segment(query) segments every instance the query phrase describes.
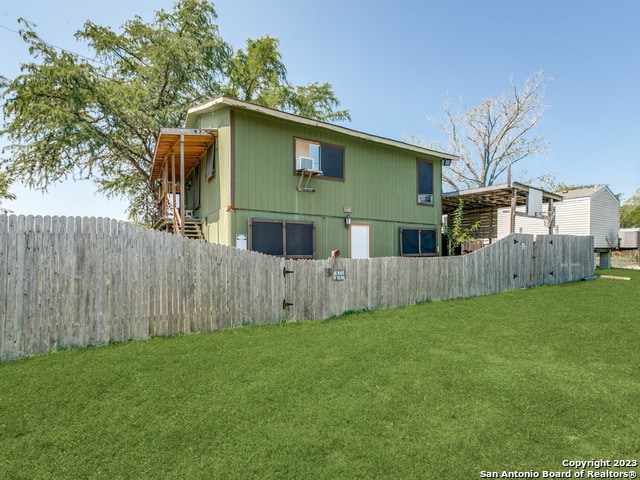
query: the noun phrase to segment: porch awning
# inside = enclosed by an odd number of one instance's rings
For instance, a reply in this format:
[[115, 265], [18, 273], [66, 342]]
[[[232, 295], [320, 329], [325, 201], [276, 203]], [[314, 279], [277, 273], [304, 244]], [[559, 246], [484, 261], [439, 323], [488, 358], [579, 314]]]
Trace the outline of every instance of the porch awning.
[[[512, 182], [507, 184], [503, 184], [460, 191], [448, 192], [442, 194], [442, 209], [445, 214], [452, 213], [457, 208], [459, 199], [462, 198], [464, 202], [464, 210], [471, 210], [487, 208], [495, 209], [505, 207], [510, 207], [512, 199], [516, 197], [516, 205], [525, 205], [527, 201], [527, 193], [529, 192], [530, 186], [516, 182]], [[543, 203], [552, 200], [558, 202], [562, 201], [563, 197], [557, 194], [542, 190]]]
[[168, 128], [162, 128], [159, 134], [152, 165], [150, 181], [154, 181], [161, 177], [165, 163], [168, 163], [168, 181], [174, 181], [172, 172], [175, 172], [176, 177], [175, 181], [179, 181], [181, 156], [181, 138], [185, 139], [183, 145], [184, 168], [185, 174], [188, 174], [197, 164], [213, 141], [217, 134], [217, 130], [192, 129]]

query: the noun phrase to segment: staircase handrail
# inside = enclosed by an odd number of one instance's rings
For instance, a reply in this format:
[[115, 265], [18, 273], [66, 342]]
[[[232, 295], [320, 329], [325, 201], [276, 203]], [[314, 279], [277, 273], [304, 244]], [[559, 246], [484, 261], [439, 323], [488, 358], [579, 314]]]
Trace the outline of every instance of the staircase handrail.
[[174, 220], [173, 224], [174, 228], [174, 232], [177, 234], [181, 234], [181, 225], [182, 223], [179, 211], [173, 204], [169, 195], [170, 194], [165, 194], [165, 199], [169, 208], [173, 209], [173, 216]]

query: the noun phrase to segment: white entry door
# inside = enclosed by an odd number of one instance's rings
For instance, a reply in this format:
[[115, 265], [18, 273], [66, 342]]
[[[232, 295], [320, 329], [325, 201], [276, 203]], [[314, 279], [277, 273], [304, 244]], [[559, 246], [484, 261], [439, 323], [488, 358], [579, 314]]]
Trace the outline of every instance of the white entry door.
[[351, 224], [350, 229], [350, 258], [369, 258], [369, 225], [365, 224]]

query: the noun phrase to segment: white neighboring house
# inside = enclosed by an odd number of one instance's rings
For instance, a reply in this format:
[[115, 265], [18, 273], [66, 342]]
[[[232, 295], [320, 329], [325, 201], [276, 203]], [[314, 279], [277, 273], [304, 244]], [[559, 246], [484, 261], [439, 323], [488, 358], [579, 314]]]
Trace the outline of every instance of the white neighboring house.
[[[554, 204], [556, 210], [554, 234], [567, 235], [594, 235], [594, 248], [599, 251], [618, 247], [618, 236], [620, 221], [620, 202], [607, 185], [595, 187], [555, 192], [563, 197], [562, 201]], [[542, 234], [548, 234], [549, 230], [542, 219], [516, 216], [515, 233]], [[499, 208], [498, 213], [498, 238], [503, 238], [509, 234], [510, 220], [510, 208]], [[543, 214], [547, 214], [548, 204], [543, 204]], [[518, 207], [517, 211], [525, 212], [525, 207]]]

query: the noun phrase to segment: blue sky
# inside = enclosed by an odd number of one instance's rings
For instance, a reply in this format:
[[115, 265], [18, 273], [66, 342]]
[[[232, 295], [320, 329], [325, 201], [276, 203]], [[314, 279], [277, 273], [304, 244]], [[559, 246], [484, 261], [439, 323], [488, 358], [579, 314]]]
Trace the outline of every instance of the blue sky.
[[[608, 183], [613, 192], [631, 196], [640, 186], [640, 2], [633, 0], [594, 1], [590, 0], [486, 0], [450, 0], [446, 2], [426, 0], [369, 1], [327, 0], [320, 2], [296, 1], [220, 0], [215, 3], [221, 36], [235, 48], [242, 48], [247, 38], [256, 38], [266, 34], [278, 38], [291, 83], [329, 82], [352, 116], [348, 128], [400, 140], [413, 133], [427, 140], [442, 140], [442, 133], [428, 118], [438, 116], [447, 97], [455, 104], [461, 99], [472, 107], [488, 96], [510, 88], [509, 80], [521, 85], [533, 72], [542, 70], [553, 79], [548, 86], [546, 100], [548, 108], [537, 133], [550, 143], [550, 154], [522, 161], [516, 171], [527, 170], [528, 175], [553, 174], [557, 180], [572, 184]], [[63, 7], [51, 1], [33, 0], [29, 2], [5, 2], [0, 8], [0, 73], [11, 78], [19, 73], [19, 66], [30, 59], [18, 35], [6, 29], [18, 30], [17, 18], [22, 16], [36, 24], [40, 36], [54, 45], [84, 54], [88, 53], [73, 35], [87, 19], [116, 29], [136, 14], [150, 21], [156, 9], [172, 9], [173, 0], [112, 0], [108, 2], [66, 0]], [[4, 204], [17, 213], [31, 214], [105, 216], [124, 219], [124, 203], [94, 195], [93, 183], [60, 184], [45, 195], [15, 187], [18, 200]]]

